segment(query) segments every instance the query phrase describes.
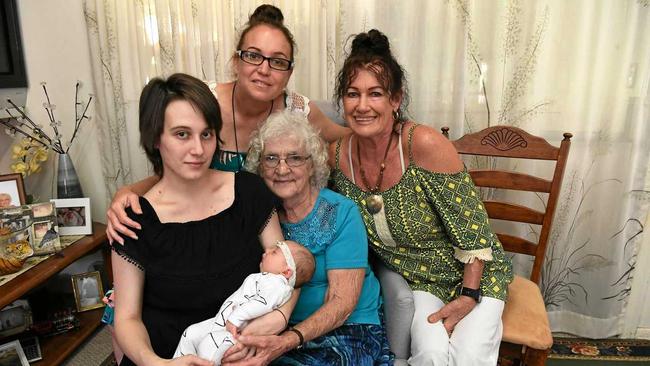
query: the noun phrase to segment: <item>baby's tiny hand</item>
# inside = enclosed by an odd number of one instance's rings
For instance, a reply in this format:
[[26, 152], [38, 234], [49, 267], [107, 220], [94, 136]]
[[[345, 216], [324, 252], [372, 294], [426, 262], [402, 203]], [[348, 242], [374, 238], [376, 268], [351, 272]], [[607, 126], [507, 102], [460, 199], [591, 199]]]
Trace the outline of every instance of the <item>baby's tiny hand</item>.
[[232, 334], [233, 336], [237, 336], [239, 333], [238, 327], [237, 327], [232, 323], [229, 321], [227, 321], [226, 324], [226, 330]]

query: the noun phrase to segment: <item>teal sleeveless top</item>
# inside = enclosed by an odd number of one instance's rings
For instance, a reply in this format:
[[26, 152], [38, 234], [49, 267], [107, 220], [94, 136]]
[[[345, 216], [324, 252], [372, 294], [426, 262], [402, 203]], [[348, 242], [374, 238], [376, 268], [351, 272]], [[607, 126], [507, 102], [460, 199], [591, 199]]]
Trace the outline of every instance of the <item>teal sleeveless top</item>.
[[232, 172], [238, 172], [243, 169], [246, 157], [247, 154], [242, 152], [236, 152], [218, 149], [217, 150], [214, 156], [210, 167], [216, 170]]
[[[245, 152], [240, 152], [224, 150], [217, 148], [210, 167], [213, 169], [223, 171], [238, 172], [242, 170], [244, 165], [247, 153]], [[306, 97], [293, 91], [285, 91], [285, 109], [302, 114], [306, 117], [310, 114], [309, 99]], [[216, 91], [217, 83], [215, 82], [207, 82], [208, 86], [217, 100], [218, 100]]]

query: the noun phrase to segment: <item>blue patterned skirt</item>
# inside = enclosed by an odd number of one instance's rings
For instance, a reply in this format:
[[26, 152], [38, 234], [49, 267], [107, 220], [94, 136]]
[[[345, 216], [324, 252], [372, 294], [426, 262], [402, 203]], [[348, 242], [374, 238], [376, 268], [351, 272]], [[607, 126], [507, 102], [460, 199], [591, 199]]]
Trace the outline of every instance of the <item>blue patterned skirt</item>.
[[384, 327], [379, 325], [356, 324], [342, 326], [324, 335], [305, 343], [301, 349], [293, 349], [271, 363], [274, 366], [282, 365], [301, 366], [334, 365], [343, 366], [388, 366], [393, 365], [394, 357], [390, 350]]

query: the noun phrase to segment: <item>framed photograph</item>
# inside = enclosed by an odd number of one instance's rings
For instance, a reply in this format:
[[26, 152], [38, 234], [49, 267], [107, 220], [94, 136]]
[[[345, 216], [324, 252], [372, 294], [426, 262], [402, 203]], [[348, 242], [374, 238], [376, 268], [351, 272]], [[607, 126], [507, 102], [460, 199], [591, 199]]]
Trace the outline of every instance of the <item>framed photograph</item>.
[[52, 216], [54, 213], [54, 204], [51, 202], [46, 202], [42, 203], [35, 203], [29, 206], [31, 207], [34, 219], [37, 219]]
[[74, 199], [55, 199], [51, 200], [55, 206], [56, 213], [59, 230], [60, 235], [88, 235], [92, 234], [92, 224], [90, 208], [90, 198], [76, 198]]
[[38, 255], [53, 253], [62, 249], [59, 236], [58, 228], [56, 224], [56, 221], [53, 217], [52, 219], [33, 223], [33, 246], [35, 254]]
[[0, 365], [5, 366], [29, 366], [29, 364], [21, 346], [18, 340], [14, 340], [14, 341], [0, 345]]
[[26, 204], [26, 199], [23, 180], [21, 174], [9, 174], [5, 175], [0, 175], [0, 208], [20, 206]]
[[[20, 206], [18, 207], [0, 209], [0, 258], [4, 258], [0, 263], [0, 276], [17, 272], [21, 269], [27, 257], [33, 255], [34, 251], [32, 247], [32, 220], [31, 211], [28, 206]], [[0, 310], [0, 339], [3, 332], [3, 325]]]
[[18, 207], [0, 208], [0, 228], [4, 228], [0, 231], [0, 235], [6, 235], [13, 232], [21, 231], [26, 229], [30, 229], [33, 223], [33, 216], [31, 208], [28, 206], [16, 206]]
[[102, 299], [104, 293], [103, 290], [101, 278], [99, 271], [95, 271], [79, 274], [71, 276], [73, 291], [78, 312], [99, 308], [104, 306]]
[[27, 330], [32, 324], [32, 319], [31, 308], [26, 300], [17, 300], [6, 306], [0, 310], [0, 338], [2, 338], [21, 333]]

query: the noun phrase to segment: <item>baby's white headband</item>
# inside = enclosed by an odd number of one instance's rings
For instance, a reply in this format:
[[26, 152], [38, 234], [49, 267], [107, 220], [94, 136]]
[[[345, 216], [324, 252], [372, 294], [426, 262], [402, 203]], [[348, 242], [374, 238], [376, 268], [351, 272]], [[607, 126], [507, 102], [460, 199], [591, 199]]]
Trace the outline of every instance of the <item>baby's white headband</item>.
[[295, 286], [296, 276], [296, 265], [294, 259], [286, 242], [282, 241], [277, 241], [276, 246], [280, 248], [290, 269], [293, 271], [288, 281], [290, 286], [293, 287]]

